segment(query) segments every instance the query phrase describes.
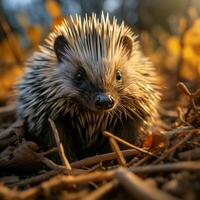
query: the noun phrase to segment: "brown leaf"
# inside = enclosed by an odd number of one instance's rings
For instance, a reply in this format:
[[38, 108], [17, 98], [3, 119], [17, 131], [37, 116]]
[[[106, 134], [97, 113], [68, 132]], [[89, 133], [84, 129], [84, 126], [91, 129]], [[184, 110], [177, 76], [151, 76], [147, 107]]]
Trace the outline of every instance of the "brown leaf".
[[162, 151], [168, 146], [169, 142], [167, 138], [164, 134], [158, 133], [152, 133], [152, 134], [147, 136], [144, 141], [143, 146], [143, 147], [148, 149], [149, 151], [153, 152], [157, 152]]

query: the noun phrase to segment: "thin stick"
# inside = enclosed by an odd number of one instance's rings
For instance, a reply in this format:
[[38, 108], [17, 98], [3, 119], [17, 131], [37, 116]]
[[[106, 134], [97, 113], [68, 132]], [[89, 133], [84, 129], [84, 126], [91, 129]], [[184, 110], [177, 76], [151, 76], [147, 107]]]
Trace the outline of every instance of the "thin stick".
[[196, 148], [194, 149], [185, 151], [178, 153], [178, 158], [181, 160], [195, 160], [200, 159], [200, 148]]
[[142, 160], [137, 157], [133, 157], [127, 164], [126, 166], [129, 168], [130, 167], [139, 162], [140, 160]]
[[54, 121], [49, 118], [48, 120], [50, 124], [54, 134], [56, 142], [58, 148], [58, 152], [61, 159], [62, 163], [68, 170], [72, 170], [72, 169], [68, 160], [65, 155], [63, 146], [61, 141], [60, 140], [59, 134], [57, 130]]
[[30, 185], [34, 185], [47, 180], [50, 178], [59, 174], [59, 172], [54, 170], [50, 170], [52, 171], [48, 171], [42, 174], [29, 178], [19, 181], [15, 183], [9, 184], [9, 187], [21, 187], [26, 186], [30, 184]]
[[87, 170], [79, 169], [74, 169], [68, 170], [65, 166], [61, 165], [59, 165], [55, 163], [51, 160], [47, 159], [49, 158], [43, 157], [41, 159], [42, 164], [43, 163], [47, 165], [45, 166], [47, 166], [51, 169], [57, 171], [61, 174], [73, 175], [77, 175], [84, 174], [88, 172]]
[[41, 156], [45, 156], [58, 151], [58, 148], [56, 147], [54, 147], [52, 148], [47, 151], [39, 153]]
[[193, 127], [191, 126], [183, 126], [179, 127], [175, 129], [168, 131], [163, 131], [162, 133], [167, 136], [168, 139], [170, 139], [175, 135], [182, 132], [186, 132], [190, 130], [193, 130]]
[[191, 136], [196, 132], [194, 131], [190, 131], [188, 135], [187, 135], [179, 142], [175, 145], [169, 149], [159, 158], [153, 162], [153, 164], [157, 164], [158, 163], [164, 159], [177, 149], [179, 147], [183, 144], [189, 139], [191, 138]]
[[69, 174], [69, 173], [68, 169], [64, 166], [60, 165], [58, 165], [51, 160], [45, 157], [41, 157], [41, 159], [40, 159], [42, 163], [43, 163], [51, 169], [57, 171], [61, 173], [64, 173]]
[[149, 158], [150, 157], [146, 156], [144, 157], [137, 162], [132, 165], [131, 167], [136, 167], [141, 165], [146, 162]]
[[117, 160], [120, 165], [125, 167], [126, 165], [126, 161], [121, 151], [120, 150], [120, 149], [116, 141], [114, 141], [116, 140], [110, 137], [109, 140], [111, 147], [114, 152], [116, 152], [117, 158]]
[[181, 170], [196, 171], [200, 171], [200, 161], [182, 161], [184, 162], [173, 163], [163, 164], [151, 165], [135, 167], [130, 167], [129, 170], [135, 173], [147, 173], [164, 172], [177, 171]]
[[163, 192], [155, 187], [149, 187], [149, 184], [145, 183], [144, 180], [143, 180], [136, 175], [131, 172], [127, 169], [123, 168], [118, 168], [120, 169], [116, 170], [116, 176], [120, 182], [124, 187], [133, 197], [135, 199], [142, 200], [140, 199], [151, 200], [176, 200], [178, 199], [174, 197], [164, 192]]
[[119, 142], [131, 148], [138, 150], [138, 151], [150, 156], [152, 156], [157, 158], [159, 157], [154, 154], [145, 150], [134, 145], [129, 143], [122, 139], [106, 131], [104, 131], [104, 135], [107, 137], [111, 137], [118, 141]]
[[[102, 154], [94, 156], [87, 158], [71, 163], [71, 166], [74, 168], [80, 168], [84, 166], [92, 165], [97, 163], [106, 161], [116, 159], [117, 157], [116, 153], [114, 152], [110, 153]], [[138, 151], [137, 151], [133, 149], [126, 149], [128, 150], [123, 150], [121, 151], [124, 157], [133, 156], [138, 155]]]
[[99, 199], [105, 195], [106, 193], [110, 191], [114, 188], [119, 184], [119, 181], [117, 180], [113, 180], [103, 185], [92, 192], [84, 198], [81, 199], [84, 200], [95, 200]]
[[[87, 183], [94, 181], [106, 180], [110, 180], [113, 178], [114, 172], [115, 171], [108, 171], [106, 172], [95, 172], [87, 174], [83, 174], [78, 176], [69, 176], [59, 175], [50, 179], [50, 180], [43, 182], [39, 185], [26, 190], [23, 192], [18, 192], [18, 194], [17, 194], [20, 200], [31, 199], [36, 198], [39, 194], [40, 196], [42, 190], [44, 193], [53, 190], [51, 189], [55, 189], [56, 192], [56, 189], [66, 186], [70, 186], [74, 184], [78, 184]], [[0, 193], [1, 195], [1, 190]]]

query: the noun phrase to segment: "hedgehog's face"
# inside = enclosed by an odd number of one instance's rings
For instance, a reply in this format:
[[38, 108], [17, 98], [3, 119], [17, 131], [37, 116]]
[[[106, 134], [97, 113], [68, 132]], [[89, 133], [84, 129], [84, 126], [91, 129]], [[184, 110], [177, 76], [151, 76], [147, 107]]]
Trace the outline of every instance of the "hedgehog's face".
[[83, 105], [92, 110], [97, 111], [108, 110], [113, 108], [116, 102], [114, 95], [112, 95], [112, 93], [107, 90], [100, 85], [99, 85], [97, 79], [95, 84], [86, 72], [83, 67], [79, 67], [75, 73], [73, 81], [73, 84], [77, 91], [79, 92], [78, 97], [80, 98], [76, 99], [83, 104]]
[[[119, 49], [124, 52], [125, 49], [124, 54], [118, 52], [110, 58], [107, 52], [103, 52], [105, 56], [99, 56], [99, 57], [92, 55], [95, 52], [87, 51], [84, 56], [80, 55], [80, 52], [85, 51], [85, 49], [80, 49], [76, 52], [72, 46], [71, 48], [69, 43], [63, 35], [56, 37], [54, 44], [54, 50], [57, 58], [59, 71], [63, 81], [63, 88], [67, 87], [66, 92], [69, 97], [77, 104], [82, 105], [79, 107], [84, 107], [92, 111], [99, 112], [106, 111], [110, 111], [117, 107], [120, 101], [120, 98], [122, 94], [122, 88], [124, 88], [123, 84], [125, 80], [123, 80], [123, 69], [122, 71], [124, 60], [128, 60], [132, 50], [132, 39], [127, 36], [121, 36], [121, 45]], [[125, 76], [127, 77], [127, 73]], [[122, 57], [118, 56], [121, 55]]]

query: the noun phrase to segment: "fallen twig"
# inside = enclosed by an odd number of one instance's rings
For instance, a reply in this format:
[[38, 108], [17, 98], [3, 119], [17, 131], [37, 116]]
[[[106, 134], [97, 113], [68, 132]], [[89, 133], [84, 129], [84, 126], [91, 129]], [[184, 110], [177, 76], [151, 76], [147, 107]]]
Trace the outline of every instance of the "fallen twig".
[[61, 165], [59, 165], [55, 163], [51, 160], [45, 157], [41, 157], [40, 160], [43, 163], [51, 169], [57, 171], [62, 174], [78, 175], [79, 174], [85, 173], [88, 171], [86, 170], [78, 169], [74, 169], [68, 170], [65, 166]]
[[26, 190], [26, 191], [23, 192], [19, 192], [18, 196], [20, 200], [23, 200], [31, 198], [35, 198], [42, 193], [41, 192], [42, 190], [44, 194], [47, 193], [53, 189], [55, 190], [61, 188], [69, 186], [69, 187], [75, 184], [90, 183], [88, 182], [103, 180], [109, 180], [113, 178], [114, 172], [113, 171], [109, 171], [107, 172], [95, 172], [87, 174], [83, 174], [78, 176], [69, 176], [59, 175], [50, 179], [50, 180], [43, 182], [39, 185]]
[[41, 156], [45, 156], [58, 151], [58, 148], [54, 147], [50, 149], [50, 150], [43, 152], [40, 153]]
[[100, 198], [106, 194], [106, 193], [110, 191], [114, 188], [119, 184], [119, 181], [114, 179], [114, 180], [111, 181], [101, 186], [89, 194], [88, 193], [87, 197], [82, 198], [82, 200], [96, 200]]
[[163, 131], [162, 133], [166, 136], [167, 136], [168, 139], [172, 138], [173, 136], [183, 132], [187, 133], [189, 131], [195, 129], [191, 126], [181, 126], [177, 128], [169, 131]]
[[141, 148], [138, 147], [130, 143], [129, 143], [122, 139], [106, 131], [104, 131], [104, 135], [107, 137], [111, 137], [118, 141], [119, 142], [129, 147], [139, 151], [140, 152], [144, 153], [144, 154], [158, 158], [158, 156]]
[[129, 170], [135, 173], [148, 173], [163, 172], [167, 172], [171, 171], [171, 172], [183, 170], [194, 171], [200, 171], [200, 161], [182, 161], [184, 162], [170, 163], [165, 164], [149, 165], [145, 166], [133, 167], [129, 168]]
[[200, 148], [195, 148], [197, 149], [194, 149], [178, 153], [178, 158], [180, 158], [180, 160], [195, 160], [200, 159]]
[[8, 147], [8, 146], [18, 142], [19, 138], [22, 138], [24, 133], [24, 129], [23, 131], [24, 126], [24, 122], [22, 121], [17, 121], [12, 124], [6, 129], [4, 131], [0, 132], [0, 149], [4, 149], [4, 148]]
[[195, 130], [194, 132], [193, 130], [189, 132], [188, 135], [187, 135], [179, 142], [175, 145], [169, 149], [167, 150], [166, 151], [162, 156], [153, 162], [154, 164], [158, 163], [167, 157], [179, 147], [183, 144], [189, 139], [190, 139], [195, 132]]
[[9, 184], [9, 187], [22, 187], [26, 186], [27, 187], [29, 185], [35, 185], [44, 181], [48, 180], [50, 178], [59, 174], [59, 172], [54, 170], [50, 170], [52, 171], [48, 171], [42, 174], [35, 176], [33, 176], [33, 177], [22, 180], [19, 181], [15, 183]]
[[57, 130], [54, 122], [49, 117], [48, 121], [49, 120], [51, 127], [53, 131], [56, 142], [58, 149], [59, 155], [64, 166], [66, 166], [67, 169], [70, 170], [72, 169], [68, 160], [66, 157], [64, 152], [64, 148], [61, 141], [60, 140], [59, 134]]
[[[70, 163], [73, 168], [80, 168], [84, 166], [87, 166], [92, 165], [97, 163], [106, 161], [116, 159], [117, 157], [116, 153], [114, 152], [110, 153], [102, 154], [94, 156], [84, 159], [71, 163]], [[123, 150], [121, 151], [124, 157], [126, 157], [138, 155], [138, 151], [137, 151], [133, 149], [126, 149], [128, 150]]]
[[112, 148], [115, 153], [116, 151], [117, 159], [117, 160], [120, 165], [125, 167], [126, 165], [126, 161], [121, 151], [120, 150], [120, 149], [117, 143], [114, 139], [110, 137], [109, 140], [111, 147]]
[[137, 176], [132, 173], [127, 169], [123, 168], [120, 168], [116, 170], [116, 176], [120, 182], [128, 192], [132, 195], [134, 199], [143, 200], [176, 200], [178, 199], [174, 197], [164, 192], [163, 192], [155, 187], [150, 186]]
[[149, 158], [150, 157], [146, 156], [144, 157], [137, 162], [132, 165], [131, 167], [136, 167], [141, 165], [146, 162]]

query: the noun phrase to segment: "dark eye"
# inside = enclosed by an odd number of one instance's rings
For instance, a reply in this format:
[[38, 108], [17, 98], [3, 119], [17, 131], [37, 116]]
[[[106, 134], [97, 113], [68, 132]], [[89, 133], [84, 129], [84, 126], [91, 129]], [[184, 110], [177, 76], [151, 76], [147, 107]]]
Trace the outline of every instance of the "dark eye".
[[116, 80], [120, 81], [122, 78], [121, 72], [119, 71], [117, 71], [116, 74]]
[[85, 75], [84, 71], [85, 70], [79, 69], [75, 75], [75, 79], [77, 82], [81, 82], [84, 78], [84, 73]]

